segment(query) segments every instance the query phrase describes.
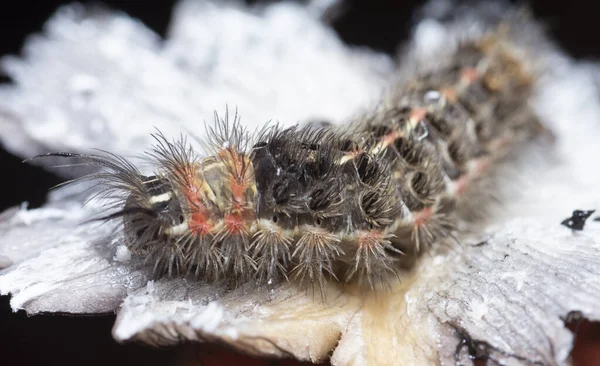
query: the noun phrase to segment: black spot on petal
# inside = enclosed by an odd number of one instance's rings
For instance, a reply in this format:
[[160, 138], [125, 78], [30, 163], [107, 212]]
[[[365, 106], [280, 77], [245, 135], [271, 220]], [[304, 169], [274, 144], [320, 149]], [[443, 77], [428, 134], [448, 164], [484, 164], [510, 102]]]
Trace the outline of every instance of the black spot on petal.
[[581, 231], [584, 227], [586, 221], [596, 210], [573, 210], [572, 216], [562, 221], [561, 224], [573, 230]]

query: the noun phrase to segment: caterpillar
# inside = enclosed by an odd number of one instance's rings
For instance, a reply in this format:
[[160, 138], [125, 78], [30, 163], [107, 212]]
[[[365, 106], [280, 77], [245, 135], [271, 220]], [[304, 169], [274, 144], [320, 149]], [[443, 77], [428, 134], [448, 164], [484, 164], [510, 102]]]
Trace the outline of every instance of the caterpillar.
[[224, 281], [234, 287], [250, 281], [262, 285], [290, 280], [322, 291], [327, 282], [354, 283], [374, 289], [401, 275], [404, 265], [437, 245], [444, 237], [451, 236], [459, 216], [457, 212], [468, 190], [511, 150], [531, 139], [549, 133], [528, 104], [536, 78], [501, 30], [493, 30], [474, 40], [466, 40], [456, 46], [451, 56], [395, 85], [392, 92], [372, 111], [343, 126], [317, 123], [287, 128], [272, 125], [252, 134], [245, 130], [237, 114], [232, 118], [215, 115], [215, 125], [208, 128], [207, 155], [203, 157], [193, 149], [185, 137], [171, 141], [158, 132], [154, 136], [156, 144], [146, 155], [155, 168], [153, 175], [145, 175], [127, 159], [109, 153], [97, 154], [50, 153], [42, 156], [73, 157], [103, 169], [79, 179], [96, 181], [103, 196], [111, 200], [103, 220], [119, 222], [120, 230], [115, 234], [134, 253], [145, 259], [157, 277], [191, 276], [206, 282]]

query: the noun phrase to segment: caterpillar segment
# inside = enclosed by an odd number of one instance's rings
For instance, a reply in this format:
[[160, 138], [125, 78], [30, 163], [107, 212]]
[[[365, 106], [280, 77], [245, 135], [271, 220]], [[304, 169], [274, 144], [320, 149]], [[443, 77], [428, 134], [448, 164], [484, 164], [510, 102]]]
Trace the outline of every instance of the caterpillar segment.
[[169, 141], [160, 134], [155, 136], [157, 144], [148, 155], [157, 168], [152, 176], [144, 176], [128, 161], [117, 156], [74, 155], [105, 170], [84, 178], [98, 181], [104, 195], [120, 204], [119, 210], [106, 218], [122, 220], [126, 246], [152, 265], [157, 276], [194, 276], [207, 282], [224, 281], [234, 286], [251, 281], [261, 285], [291, 280], [323, 292], [327, 282], [356, 283], [374, 289], [398, 276], [422, 253], [435, 248], [439, 240], [451, 235], [458, 218], [457, 208], [465, 198], [465, 193], [510, 149], [546, 131], [527, 104], [534, 84], [534, 75], [528, 71], [500, 31], [458, 46], [451, 58], [432, 69], [421, 71], [397, 87], [375, 110], [344, 127], [319, 124], [288, 128], [268, 127], [252, 137], [245, 131], [236, 115], [232, 124], [217, 117], [215, 126], [209, 129], [208, 157], [200, 158], [184, 139]]

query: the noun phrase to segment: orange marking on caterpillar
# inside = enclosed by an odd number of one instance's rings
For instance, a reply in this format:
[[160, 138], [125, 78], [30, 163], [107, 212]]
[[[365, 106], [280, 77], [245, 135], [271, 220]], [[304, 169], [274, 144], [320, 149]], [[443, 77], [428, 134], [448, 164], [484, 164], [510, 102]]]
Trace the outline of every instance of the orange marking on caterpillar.
[[240, 184], [236, 182], [232, 182], [231, 185], [231, 190], [233, 198], [234, 203], [239, 205], [243, 205], [245, 201], [244, 194], [249, 185], [245, 184]]
[[479, 76], [477, 69], [469, 67], [462, 70], [461, 73], [460, 79], [461, 83], [468, 84], [466, 85], [471, 84], [478, 80]]
[[203, 203], [200, 197], [201, 188], [197, 178], [196, 171], [191, 166], [187, 166], [178, 174], [184, 183], [183, 192], [191, 212], [191, 217], [188, 223], [188, 228], [196, 235], [200, 236], [207, 235], [212, 229], [214, 225], [209, 219]]
[[[400, 131], [394, 131], [390, 133], [381, 137], [381, 139], [374, 147], [370, 153], [375, 155], [381, 152], [398, 139], [404, 136], [404, 133]], [[358, 155], [345, 155], [350, 157], [350, 159], [345, 160], [343, 158], [342, 162], [355, 158]]]
[[458, 97], [457, 93], [455, 89], [450, 87], [446, 87], [448, 88], [442, 88], [440, 91], [440, 92], [444, 97], [444, 98], [453, 103], [457, 101]]
[[201, 236], [208, 235], [211, 231], [214, 225], [207, 217], [203, 209], [201, 212], [194, 212], [192, 215], [188, 225], [190, 230], [196, 235]]
[[382, 148], [386, 148], [387, 147], [393, 143], [398, 139], [404, 136], [404, 133], [397, 131], [395, 131], [391, 133], [384, 136], [383, 135], [382, 144]]
[[237, 211], [244, 210], [247, 202], [246, 197], [246, 192], [251, 188], [253, 183], [251, 178], [251, 174], [248, 174], [250, 163], [247, 157], [230, 147], [219, 152], [219, 156], [223, 159], [230, 168], [231, 174], [229, 178], [229, 188], [232, 197], [233, 211]]
[[426, 116], [427, 114], [427, 110], [422, 108], [415, 108], [410, 112], [409, 119], [410, 122], [412, 127], [415, 128], [419, 122], [423, 120]]
[[203, 204], [197, 194], [193, 194], [199, 191], [197, 187], [193, 187], [195, 189], [187, 190], [184, 193], [188, 202], [190, 209], [192, 212], [191, 218], [188, 224], [189, 228], [194, 234], [202, 236], [208, 234], [212, 229], [213, 225], [209, 219], [206, 211]]
[[378, 230], [374, 230], [370, 231], [360, 231], [358, 237], [358, 239], [360, 246], [372, 246], [375, 244], [379, 243], [381, 239], [383, 239], [385, 235], [384, 235], [382, 231]]
[[247, 158], [242, 154], [236, 151], [233, 147], [229, 147], [229, 148], [221, 150], [218, 154], [221, 159], [231, 168], [231, 180], [232, 180], [241, 184], [246, 183], [247, 179], [246, 175], [247, 165]]
[[242, 214], [236, 213], [232, 213], [234, 214], [229, 214], [224, 216], [223, 221], [228, 233], [233, 235], [244, 234], [247, 232], [246, 227], [246, 221]]
[[454, 181], [455, 183], [455, 187], [454, 192], [456, 196], [461, 196], [465, 192], [469, 185], [472, 180], [483, 175], [489, 168], [491, 164], [490, 160], [486, 156], [472, 161], [468, 173], [462, 175]]
[[430, 220], [433, 215], [433, 206], [429, 206], [415, 213], [414, 214], [414, 225], [418, 227], [425, 225]]
[[469, 184], [470, 179], [469, 178], [468, 174], [463, 174], [456, 180], [455, 181], [455, 187], [454, 194], [457, 196], [461, 196], [466, 190]]
[[511, 145], [511, 141], [510, 137], [506, 136], [502, 137], [491, 140], [488, 144], [488, 149], [493, 150], [501, 150]]
[[348, 152], [345, 154], [344, 154], [340, 160], [340, 164], [342, 164], [348, 161], [354, 160], [356, 158], [360, 155], [365, 152], [365, 150], [361, 148], [362, 149], [357, 149], [350, 152]]

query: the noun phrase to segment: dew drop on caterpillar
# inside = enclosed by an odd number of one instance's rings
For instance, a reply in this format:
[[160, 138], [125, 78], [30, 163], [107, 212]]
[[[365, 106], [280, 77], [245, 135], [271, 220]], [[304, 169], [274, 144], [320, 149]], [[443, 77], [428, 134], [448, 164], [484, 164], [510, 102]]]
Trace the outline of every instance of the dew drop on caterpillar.
[[81, 179], [98, 181], [102, 195], [113, 200], [104, 219], [121, 221], [121, 232], [116, 234], [132, 252], [144, 258], [157, 276], [193, 276], [201, 280], [226, 282], [234, 287], [250, 281], [261, 285], [290, 280], [323, 292], [327, 282], [358, 283], [367, 288], [377, 288], [400, 276], [406, 265], [451, 234], [457, 219], [457, 208], [468, 190], [497, 161], [514, 147], [547, 132], [527, 103], [531, 95], [535, 77], [528, 71], [501, 32], [492, 32], [484, 36], [458, 45], [450, 58], [435, 68], [419, 72], [403, 83], [372, 112], [343, 127], [321, 123], [284, 129], [274, 125], [252, 136], [245, 131], [236, 115], [233, 119], [216, 117], [214, 127], [209, 129], [208, 156], [202, 157], [193, 150], [184, 137], [172, 142], [159, 133], [155, 135], [156, 145], [147, 155], [156, 170], [152, 175], [144, 175], [126, 159], [111, 154], [95, 155], [67, 154], [104, 169]]

